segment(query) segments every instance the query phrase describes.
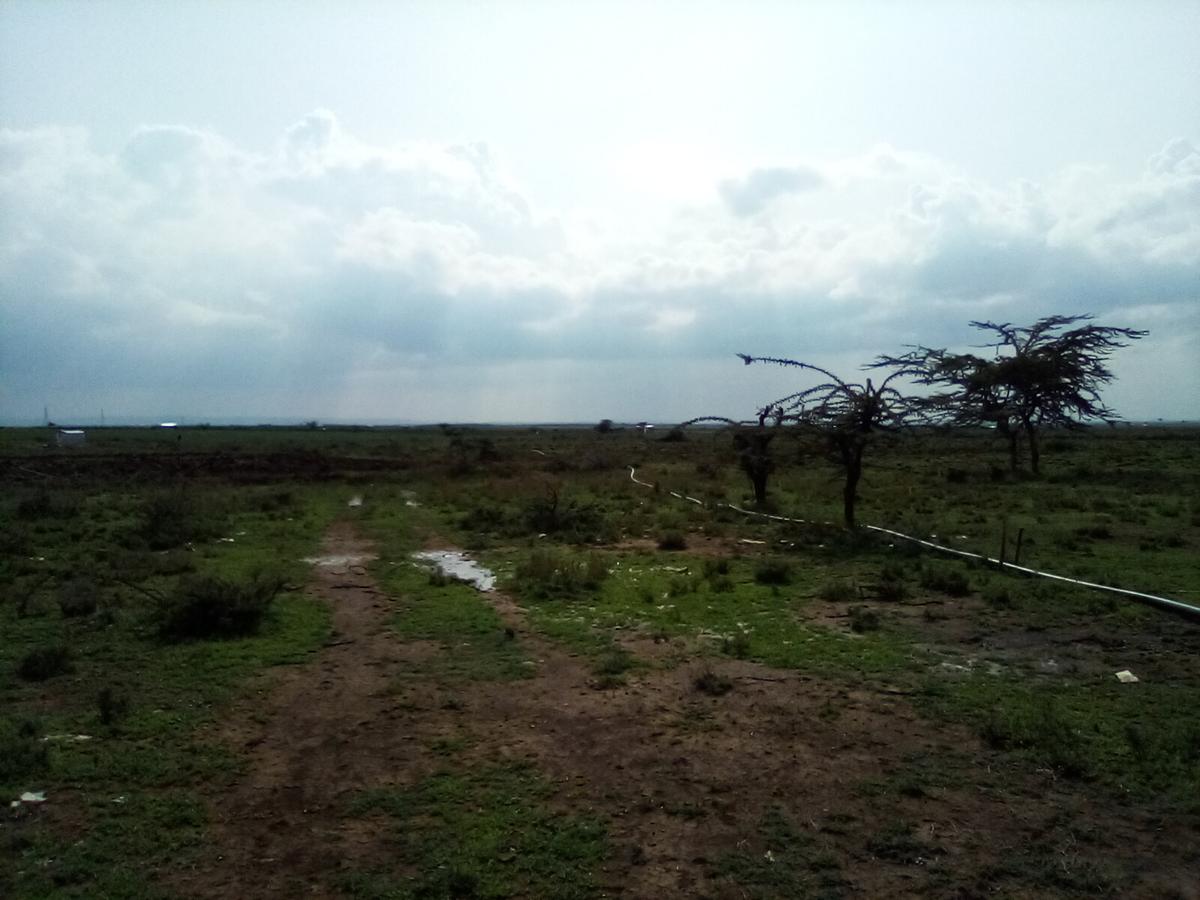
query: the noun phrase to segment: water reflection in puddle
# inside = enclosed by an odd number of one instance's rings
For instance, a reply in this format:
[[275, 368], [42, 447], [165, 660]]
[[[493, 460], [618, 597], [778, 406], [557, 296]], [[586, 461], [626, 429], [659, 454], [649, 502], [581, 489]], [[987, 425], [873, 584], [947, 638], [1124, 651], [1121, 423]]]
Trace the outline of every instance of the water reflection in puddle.
[[475, 562], [459, 551], [434, 550], [414, 553], [413, 558], [423, 562], [430, 563], [447, 576], [471, 585], [481, 592], [494, 591], [496, 580], [494, 573]]

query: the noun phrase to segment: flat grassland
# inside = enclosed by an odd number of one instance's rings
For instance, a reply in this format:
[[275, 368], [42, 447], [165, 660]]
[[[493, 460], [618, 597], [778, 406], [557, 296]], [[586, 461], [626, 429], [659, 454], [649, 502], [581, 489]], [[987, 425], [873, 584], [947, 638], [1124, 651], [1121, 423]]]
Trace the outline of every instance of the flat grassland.
[[[727, 431], [692, 429], [676, 441], [630, 429], [442, 428], [90, 429], [86, 447], [52, 449], [45, 429], [0, 430], [0, 897], [221, 897], [1200, 898], [1200, 623], [1109, 594], [1029, 577], [840, 527], [840, 474], [814, 445], [777, 439], [768, 512], [808, 520], [803, 525], [741, 514], [750, 493]], [[1200, 430], [1128, 428], [1047, 435], [1042, 478], [1010, 476], [1002, 448], [983, 434], [908, 436], [870, 450], [858, 519], [989, 556], [1020, 549], [1022, 565], [1200, 604]], [[414, 551], [459, 548], [497, 573], [499, 589], [484, 594], [417, 564]]]

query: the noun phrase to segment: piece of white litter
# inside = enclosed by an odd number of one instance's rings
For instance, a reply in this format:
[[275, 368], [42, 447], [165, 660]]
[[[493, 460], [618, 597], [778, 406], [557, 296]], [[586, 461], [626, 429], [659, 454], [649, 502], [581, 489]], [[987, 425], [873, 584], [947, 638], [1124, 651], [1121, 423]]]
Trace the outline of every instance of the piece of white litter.
[[347, 506], [351, 508], [361, 507], [363, 504], [363, 498], [358, 495], [354, 496], [348, 501]]
[[1129, 670], [1122, 670], [1115, 673], [1115, 677], [1122, 683], [1136, 683], [1140, 680]]
[[223, 537], [218, 539], [220, 542], [224, 542], [231, 543], [235, 542], [235, 538], [231, 537]]
[[126, 796], [123, 795], [112, 798], [111, 802], [117, 804], [125, 804], [128, 799]]
[[771, 863], [776, 862], [775, 857], [772, 851], [768, 849], [764, 854], [764, 859]]
[[45, 792], [24, 792], [19, 799], [19, 802], [36, 804], [45, 802], [46, 800]]
[[763, 545], [767, 543], [766, 541], [743, 538], [739, 542], [744, 544]]
[[92, 740], [92, 736], [84, 734], [53, 734], [42, 737], [42, 742], [56, 741], [77, 743], [78, 742], [84, 742]]

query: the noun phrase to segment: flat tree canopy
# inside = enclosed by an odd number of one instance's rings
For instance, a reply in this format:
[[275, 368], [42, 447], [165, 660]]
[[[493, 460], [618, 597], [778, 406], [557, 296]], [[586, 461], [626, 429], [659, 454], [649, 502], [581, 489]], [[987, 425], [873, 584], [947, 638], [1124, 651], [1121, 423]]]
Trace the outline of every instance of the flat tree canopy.
[[1011, 465], [1015, 471], [1018, 463], [1018, 440], [1023, 434], [1029, 447], [1031, 471], [1038, 474], [1040, 458], [1038, 431], [1045, 426], [1077, 427], [1089, 420], [1114, 421], [1119, 417], [1103, 403], [1098, 391], [1114, 378], [1106, 362], [1111, 353], [1146, 335], [1146, 331], [1090, 324], [1092, 315], [1054, 316], [1044, 318], [1027, 327], [988, 321], [972, 321], [970, 325], [991, 335], [992, 358], [919, 346], [898, 357], [879, 357], [874, 366], [889, 368], [922, 384], [943, 388], [926, 399], [926, 407], [944, 423], [994, 426], [1009, 442]]

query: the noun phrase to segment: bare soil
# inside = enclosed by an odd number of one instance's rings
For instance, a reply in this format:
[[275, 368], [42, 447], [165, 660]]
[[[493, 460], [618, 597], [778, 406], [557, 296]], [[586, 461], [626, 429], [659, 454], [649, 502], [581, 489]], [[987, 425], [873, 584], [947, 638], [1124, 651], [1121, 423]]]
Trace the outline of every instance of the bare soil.
[[[853, 897], [1047, 897], [1046, 884], [1083, 884], [1090, 869], [1114, 864], [1137, 880], [1127, 898], [1200, 898], [1200, 830], [1196, 821], [1123, 808], [1118, 798], [1075, 782], [1063, 784], [1049, 771], [1028, 773], [983, 747], [970, 731], [922, 719], [904, 694], [885, 685], [861, 688], [733, 659], [695, 660], [631, 673], [625, 685], [599, 691], [588, 660], [531, 632], [521, 607], [504, 593], [485, 594], [537, 663], [533, 677], [523, 681], [452, 684], [395, 675], [443, 651], [427, 642], [402, 641], [387, 626], [397, 608], [361, 568], [315, 567], [312, 590], [332, 605], [335, 636], [311, 661], [272, 673], [227, 715], [217, 734], [245, 759], [244, 769], [230, 784], [211, 787], [211, 846], [195, 867], [173, 879], [170, 888], [195, 897], [334, 897], [338, 872], [362, 865], [380, 865], [390, 852], [389, 822], [348, 814], [347, 801], [363, 789], [415, 783], [442, 763], [429, 749], [437, 739], [453, 738], [464, 747], [459, 762], [484, 764], [506, 759], [528, 760], [560, 787], [555, 801], [563, 811], [598, 815], [608, 822], [613, 851], [601, 874], [606, 896], [742, 898], [752, 893], [720, 874], [722, 860], [735, 853], [769, 862], [775, 852], [758, 828], [766, 811], [778, 806], [809, 836], [830, 890]], [[1028, 855], [1050, 861], [1050, 881], [1031, 888], [1017, 876], [996, 873]], [[324, 553], [369, 554], [372, 548], [343, 522], [329, 530]], [[729, 693], [713, 697], [696, 689], [695, 679], [709, 668], [735, 685]], [[886, 785], [917, 775], [917, 787], [896, 791]], [[911, 840], [888, 843], [900, 822]], [[669, 655], [670, 646], [646, 653], [651, 660]]]

